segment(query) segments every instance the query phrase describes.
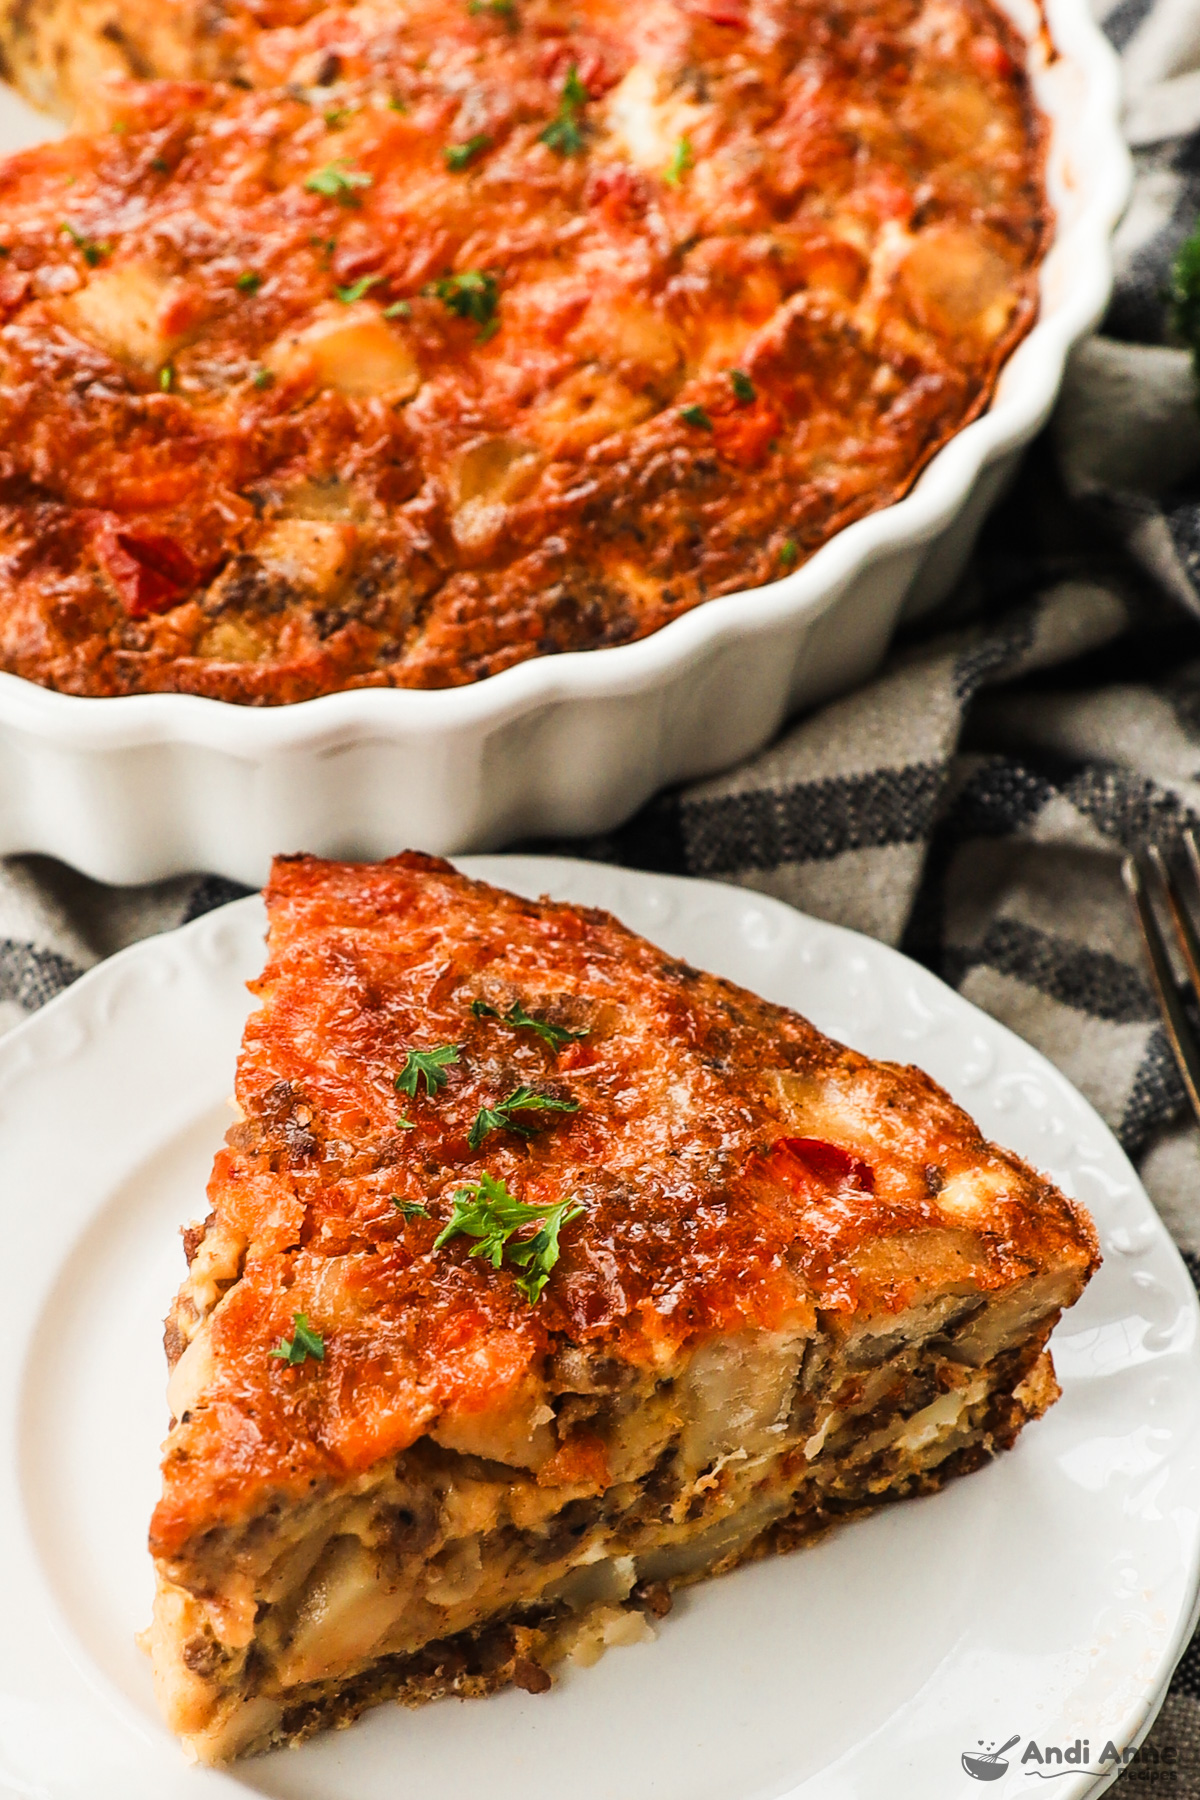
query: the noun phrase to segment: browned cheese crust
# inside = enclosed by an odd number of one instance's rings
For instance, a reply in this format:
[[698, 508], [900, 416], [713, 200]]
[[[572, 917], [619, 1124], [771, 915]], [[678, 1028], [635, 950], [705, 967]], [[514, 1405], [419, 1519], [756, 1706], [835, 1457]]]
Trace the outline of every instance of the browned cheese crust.
[[[268, 886], [269, 953], [237, 1072], [239, 1120], [216, 1158], [207, 1223], [188, 1232], [189, 1273], [168, 1325], [173, 1423], [150, 1537], [160, 1583], [152, 1650], [165, 1714], [205, 1761], [295, 1739], [384, 1698], [548, 1685], [548, 1667], [645, 1633], [676, 1584], [803, 1541], [838, 1519], [940, 1484], [1004, 1448], [1057, 1394], [1046, 1338], [1099, 1261], [1090, 1221], [1039, 1174], [991, 1144], [920, 1070], [871, 1061], [826, 1039], [801, 1017], [680, 963], [594, 910], [515, 898], [412, 854], [373, 867], [281, 859]], [[531, 1240], [531, 1223], [492, 1261], [469, 1234], [439, 1240], [459, 1201], [488, 1177], [524, 1207], [572, 1203], [540, 1291], [531, 1294], [513, 1251]], [[410, 1052], [443, 1048], [439, 1079], [397, 1092]], [[288, 1361], [299, 1314], [322, 1351]]]
[[[266, 30], [234, 7], [207, 52], [233, 58], [248, 88], [179, 81], [106, 89], [96, 130], [0, 164], [0, 668], [67, 692], [98, 696], [173, 690], [251, 704], [286, 704], [348, 686], [459, 686], [536, 656], [629, 643], [706, 601], [779, 579], [850, 522], [903, 496], [932, 454], [987, 404], [1003, 360], [1034, 319], [1047, 220], [1042, 131], [1014, 32], [989, 0], [578, 0], [468, 6], [464, 0], [369, 1]], [[151, 67], [194, 70], [188, 8], [146, 8], [165, 36]]]
[[322, 9], [324, 0], [0, 0], [0, 72], [36, 106], [69, 120], [85, 119], [96, 106], [99, 88], [113, 79], [247, 80], [251, 64], [249, 50], [262, 30], [300, 24]]

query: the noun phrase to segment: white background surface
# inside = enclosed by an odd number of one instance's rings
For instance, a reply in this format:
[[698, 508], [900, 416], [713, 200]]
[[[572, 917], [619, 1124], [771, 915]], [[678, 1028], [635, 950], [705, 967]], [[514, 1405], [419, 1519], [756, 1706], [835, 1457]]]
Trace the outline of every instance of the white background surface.
[[[177, 1227], [204, 1212], [203, 1184], [222, 1133], [250, 977], [262, 966], [261, 903], [252, 899], [113, 958], [0, 1043], [0, 1158], [5, 1254], [0, 1270], [0, 1543], [4, 1543], [6, 1628], [0, 1635], [0, 1793], [54, 1800], [196, 1800], [241, 1792], [302, 1800], [650, 1800], [939, 1800], [984, 1791], [962, 1774], [960, 1752], [1009, 1737], [1127, 1743], [1146, 1723], [1184, 1640], [1193, 1609], [1200, 1530], [1200, 1361], [1195, 1290], [1122, 1154], [1090, 1108], [1041, 1057], [897, 953], [741, 890], [564, 862], [496, 857], [468, 865], [506, 885], [606, 905], [665, 947], [799, 1009], [864, 1051], [921, 1063], [997, 1137], [1028, 1156], [1094, 1211], [1106, 1264], [1054, 1340], [1064, 1399], [1002, 1460], [931, 1499], [904, 1504], [797, 1553], [683, 1594], [653, 1645], [611, 1652], [596, 1669], [567, 1673], [550, 1694], [377, 1711], [351, 1730], [220, 1773], [188, 1770], [155, 1715], [146, 1665], [132, 1638], [148, 1617], [152, 1580], [144, 1542], [165, 1418], [160, 1322], [184, 1269]], [[1006, 1796], [1044, 1790], [1015, 1764], [988, 1793]], [[1088, 1774], [1056, 1780], [1051, 1791], [1074, 1799], [1090, 1785]]]

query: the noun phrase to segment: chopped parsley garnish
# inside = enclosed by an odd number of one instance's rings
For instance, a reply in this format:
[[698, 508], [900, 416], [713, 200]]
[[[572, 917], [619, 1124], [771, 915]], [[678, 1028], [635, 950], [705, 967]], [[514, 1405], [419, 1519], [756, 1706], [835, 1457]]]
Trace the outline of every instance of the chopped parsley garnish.
[[679, 417], [687, 424], [696, 428], [711, 431], [713, 427], [711, 418], [705, 409], [697, 404], [690, 404], [679, 409]]
[[488, 14], [511, 25], [516, 24], [516, 8], [513, 0], [469, 0], [468, 11], [471, 16]]
[[357, 191], [372, 186], [372, 177], [364, 172], [354, 170], [345, 159], [340, 159], [312, 173], [305, 179], [304, 186], [306, 190], [338, 201], [341, 205], [354, 206], [359, 204]]
[[156, 155], [150, 159], [149, 167], [153, 172], [161, 174], [166, 174], [170, 173], [170, 166], [167, 160], [160, 156]]
[[742, 370], [734, 368], [729, 370], [729, 378], [735, 396], [741, 403], [749, 403], [754, 401], [756, 397], [756, 390], [752, 381]]
[[525, 1137], [532, 1137], [535, 1131], [512, 1116], [516, 1113], [528, 1111], [550, 1111], [573, 1113], [580, 1109], [580, 1102], [554, 1099], [537, 1093], [523, 1084], [505, 1100], [492, 1107], [481, 1108], [468, 1136], [470, 1149], [477, 1150], [492, 1131], [506, 1129]]
[[394, 1194], [391, 1198], [392, 1203], [406, 1220], [416, 1217], [429, 1219], [430, 1215], [423, 1204], [404, 1200]]
[[305, 1315], [298, 1312], [293, 1315], [293, 1335], [291, 1339], [283, 1337], [278, 1345], [268, 1353], [271, 1357], [280, 1359], [293, 1366], [300, 1365], [309, 1357], [318, 1362], [323, 1362], [325, 1355], [325, 1346], [322, 1334], [311, 1327]]
[[263, 277], [258, 271], [248, 270], [236, 277], [235, 285], [239, 291], [250, 294], [256, 293], [262, 285]]
[[377, 275], [368, 275], [346, 286], [339, 286], [335, 289], [338, 300], [347, 305], [352, 304], [363, 298], [384, 277]]
[[468, 270], [459, 274], [447, 275], [433, 284], [433, 292], [449, 311], [461, 318], [474, 321], [478, 326], [477, 341], [485, 342], [499, 329], [498, 308], [498, 285], [495, 277], [488, 272]]
[[410, 318], [412, 310], [411, 305], [407, 300], [399, 300], [386, 308], [383, 314], [384, 318], [389, 320], [399, 318]]
[[[479, 1182], [457, 1190], [453, 1197], [454, 1213], [434, 1243], [435, 1251], [460, 1234], [480, 1240], [469, 1255], [485, 1257], [498, 1270], [504, 1260], [520, 1272], [515, 1283], [529, 1304], [536, 1304], [560, 1255], [559, 1237], [562, 1229], [585, 1211], [573, 1198], [548, 1206], [526, 1205], [510, 1194], [504, 1182], [484, 1173]], [[514, 1234], [531, 1225], [539, 1226], [533, 1236], [514, 1240]]]
[[515, 1029], [528, 1029], [534, 1031], [552, 1048], [557, 1050], [568, 1042], [581, 1040], [589, 1035], [588, 1029], [573, 1031], [533, 1017], [517, 1002], [504, 1014], [478, 998], [472, 1004], [472, 1013], [477, 1017], [488, 1017], [500, 1020]]
[[480, 133], [473, 136], [463, 143], [446, 147], [442, 152], [449, 171], [460, 172], [466, 169], [475, 157], [491, 146], [492, 140], [489, 135]]
[[159, 376], [159, 387], [164, 392], [170, 392], [174, 386], [175, 373], [173, 367], [168, 364], [161, 368]]
[[389, 109], [402, 114], [407, 113], [409, 109], [406, 101], [398, 95], [391, 95], [388, 101], [388, 107]]
[[327, 130], [333, 131], [340, 130], [355, 109], [349, 106], [330, 106], [324, 112], [323, 117]]
[[673, 185], [678, 185], [682, 180], [684, 175], [692, 168], [694, 161], [693, 150], [689, 139], [682, 135], [677, 141], [669, 164], [664, 173], [664, 180]]
[[395, 1124], [396, 1128], [407, 1131], [411, 1131], [417, 1129], [415, 1122], [402, 1115], [396, 1119]]
[[795, 541], [789, 538], [781, 546], [779, 552], [779, 560], [786, 567], [790, 567], [798, 560], [799, 550]]
[[1172, 307], [1172, 323], [1175, 331], [1191, 350], [1195, 370], [1200, 378], [1200, 223], [1179, 249], [1171, 271], [1170, 292]]
[[445, 1044], [426, 1052], [410, 1050], [400, 1074], [395, 1078], [395, 1089], [412, 1097], [417, 1096], [420, 1080], [424, 1078], [427, 1097], [431, 1097], [448, 1082], [444, 1069], [460, 1061], [459, 1049], [456, 1045]]
[[111, 253], [112, 247], [110, 241], [97, 241], [90, 238], [69, 220], [64, 220], [62, 228], [79, 250], [86, 264], [90, 267], [95, 267]]
[[271, 370], [264, 368], [258, 368], [252, 376], [252, 386], [261, 391], [269, 388], [274, 384], [275, 376]]
[[564, 157], [580, 154], [585, 146], [584, 132], [578, 116], [589, 99], [588, 90], [579, 78], [576, 65], [572, 64], [569, 69], [560, 98], [558, 113], [539, 135], [539, 141], [559, 155]]

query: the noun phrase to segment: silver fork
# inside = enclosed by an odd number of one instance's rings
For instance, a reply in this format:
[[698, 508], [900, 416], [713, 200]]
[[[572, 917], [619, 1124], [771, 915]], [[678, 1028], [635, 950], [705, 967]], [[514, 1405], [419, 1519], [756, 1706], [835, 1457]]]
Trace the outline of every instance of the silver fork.
[[[1144, 858], [1127, 857], [1122, 864], [1122, 877], [1134, 906], [1147, 952], [1162, 1019], [1194, 1113], [1200, 1122], [1200, 1047], [1182, 1001], [1150, 896], [1146, 877], [1152, 869], [1155, 884], [1165, 898], [1193, 996], [1200, 1001], [1200, 934], [1178, 884], [1158, 846], [1151, 845]], [[1200, 848], [1191, 827], [1181, 835], [1196, 888], [1200, 893]]]

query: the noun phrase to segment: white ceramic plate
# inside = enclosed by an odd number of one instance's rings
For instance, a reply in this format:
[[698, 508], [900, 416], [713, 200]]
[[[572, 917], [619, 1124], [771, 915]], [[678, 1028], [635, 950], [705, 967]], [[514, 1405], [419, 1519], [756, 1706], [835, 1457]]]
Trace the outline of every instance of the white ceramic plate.
[[[166, 1412], [159, 1322], [184, 1269], [176, 1227], [205, 1211], [203, 1193], [248, 1003], [242, 982], [262, 966], [262, 905], [249, 899], [108, 961], [0, 1044], [0, 1157], [5, 1255], [0, 1270], [0, 1510], [5, 1628], [0, 1634], [0, 1792], [49, 1800], [194, 1800], [241, 1793], [300, 1800], [620, 1800], [947, 1800], [975, 1790], [959, 1759], [987, 1742], [1090, 1743], [1092, 1763], [1055, 1781], [1053, 1792], [1075, 1799], [1093, 1786], [1104, 1741], [1124, 1747], [1147, 1727], [1192, 1622], [1200, 1538], [1200, 1371], [1196, 1297], [1180, 1260], [1116, 1143], [1086, 1103], [1041, 1057], [898, 953], [743, 890], [563, 861], [484, 857], [463, 866], [513, 888], [604, 905], [670, 950], [793, 1006], [868, 1053], [920, 1062], [970, 1108], [985, 1130], [1027, 1155], [1093, 1210], [1107, 1261], [1054, 1340], [1064, 1399], [1001, 1460], [934, 1497], [893, 1508], [790, 1557], [760, 1564], [682, 1596], [654, 1645], [611, 1652], [594, 1670], [568, 1673], [550, 1694], [377, 1711], [351, 1730], [220, 1773], [188, 1770], [155, 1715], [147, 1669], [132, 1635], [148, 1618], [152, 1581], [144, 1541]], [[1013, 1760], [992, 1794], [1028, 1793], [1043, 1785]]]
[[[1083, 0], [999, 0], [1030, 44], [1030, 77], [1050, 125], [1047, 178], [1057, 229], [1041, 272], [1041, 316], [1003, 369], [991, 407], [939, 451], [906, 499], [849, 525], [785, 580], [707, 602], [640, 643], [527, 661], [469, 687], [436, 691], [372, 690], [332, 694], [289, 707], [255, 708], [172, 694], [93, 699], [57, 694], [0, 672], [0, 852], [45, 851], [106, 882], [134, 882], [201, 868], [258, 884], [275, 850], [302, 847], [332, 855], [380, 856], [414, 841], [445, 853], [610, 829], [662, 786], [731, 766], [771, 739], [787, 713], [854, 685], [878, 665], [903, 609], [928, 605], [954, 582], [986, 513], [1054, 404], [1066, 355], [1103, 312], [1111, 284], [1109, 237], [1128, 192], [1129, 158], [1119, 130], [1117, 60]], [[37, 121], [0, 88], [0, 151], [31, 140]]]

